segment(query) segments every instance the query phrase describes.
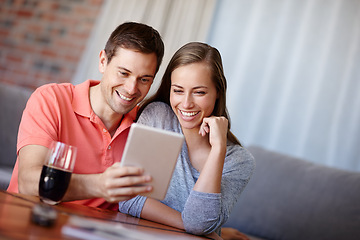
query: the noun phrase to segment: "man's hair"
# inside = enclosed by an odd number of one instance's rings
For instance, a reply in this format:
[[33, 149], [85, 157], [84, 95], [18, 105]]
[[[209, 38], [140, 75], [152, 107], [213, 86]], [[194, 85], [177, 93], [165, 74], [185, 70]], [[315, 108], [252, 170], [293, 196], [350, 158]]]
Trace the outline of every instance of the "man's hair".
[[164, 53], [164, 44], [158, 31], [147, 25], [141, 23], [131, 22], [127, 22], [120, 25], [113, 31], [108, 40], [104, 49], [107, 56], [108, 63], [109, 63], [119, 47], [129, 49], [133, 49], [142, 53], [148, 54], [155, 53], [157, 57], [157, 65], [156, 72], [158, 71], [162, 61]]

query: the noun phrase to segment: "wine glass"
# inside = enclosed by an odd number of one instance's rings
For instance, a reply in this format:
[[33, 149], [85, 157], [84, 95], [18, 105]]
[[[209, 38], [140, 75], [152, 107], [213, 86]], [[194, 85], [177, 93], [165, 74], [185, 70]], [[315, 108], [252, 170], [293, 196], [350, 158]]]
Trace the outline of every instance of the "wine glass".
[[39, 194], [41, 201], [50, 205], [54, 205], [60, 202], [64, 196], [68, 188], [75, 163], [77, 151], [77, 148], [64, 143], [55, 141], [53, 142], [43, 166], [40, 178], [39, 185]]

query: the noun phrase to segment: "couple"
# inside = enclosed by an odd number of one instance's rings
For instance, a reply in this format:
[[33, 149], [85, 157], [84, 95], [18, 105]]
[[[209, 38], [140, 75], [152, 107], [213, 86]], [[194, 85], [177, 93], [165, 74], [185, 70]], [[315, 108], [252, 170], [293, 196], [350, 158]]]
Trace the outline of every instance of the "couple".
[[[202, 43], [189, 43], [178, 50], [169, 63], [157, 93], [139, 108], [138, 104], [144, 99], [149, 90], [162, 61], [164, 50], [164, 45], [158, 32], [145, 24], [129, 22], [118, 26], [111, 35], [99, 57], [99, 70], [103, 75], [101, 81], [89, 80], [75, 86], [71, 84], [48, 84], [37, 89], [29, 99], [20, 124], [17, 148], [18, 156], [8, 190], [38, 196], [38, 183], [45, 156], [52, 141], [60, 141], [78, 147], [78, 155], [69, 188], [63, 200], [85, 205], [116, 210], [183, 229], [196, 234], [205, 234], [215, 231], [219, 234], [221, 225], [226, 221], [235, 202], [247, 183], [254, 169], [254, 161], [250, 153], [242, 147], [231, 131], [226, 108], [226, 81], [224, 76], [220, 54], [216, 49]], [[151, 176], [142, 175], [144, 169], [133, 167], [120, 167], [119, 163], [130, 127], [137, 117], [140, 123], [183, 133], [186, 141], [181, 152], [166, 198], [161, 202], [136, 195], [151, 191], [151, 187], [138, 185], [151, 181]]]

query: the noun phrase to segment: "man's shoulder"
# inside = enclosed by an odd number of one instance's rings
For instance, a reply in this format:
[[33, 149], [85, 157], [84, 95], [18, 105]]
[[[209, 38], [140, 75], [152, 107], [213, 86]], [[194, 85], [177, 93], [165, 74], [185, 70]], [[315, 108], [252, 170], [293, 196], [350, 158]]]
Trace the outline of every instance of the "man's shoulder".
[[44, 93], [49, 92], [65, 92], [74, 91], [72, 90], [76, 87], [73, 84], [69, 83], [50, 83], [41, 86], [36, 89], [36, 91]]
[[62, 98], [60, 99], [68, 98], [72, 99], [75, 87], [73, 84], [69, 83], [50, 83], [41, 86], [36, 89], [33, 94], [32, 98], [37, 98], [42, 99], [44, 98], [49, 100], [51, 99], [55, 99]]

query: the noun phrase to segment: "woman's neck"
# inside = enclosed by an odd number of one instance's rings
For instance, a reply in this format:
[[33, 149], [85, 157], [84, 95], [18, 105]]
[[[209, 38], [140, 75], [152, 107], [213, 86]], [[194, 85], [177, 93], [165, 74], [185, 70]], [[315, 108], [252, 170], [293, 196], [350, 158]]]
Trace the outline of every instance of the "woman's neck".
[[184, 135], [188, 150], [189, 158], [192, 165], [200, 172], [204, 165], [211, 149], [211, 146], [209, 142], [208, 135], [204, 136], [204, 137], [199, 134], [199, 129], [182, 129]]

